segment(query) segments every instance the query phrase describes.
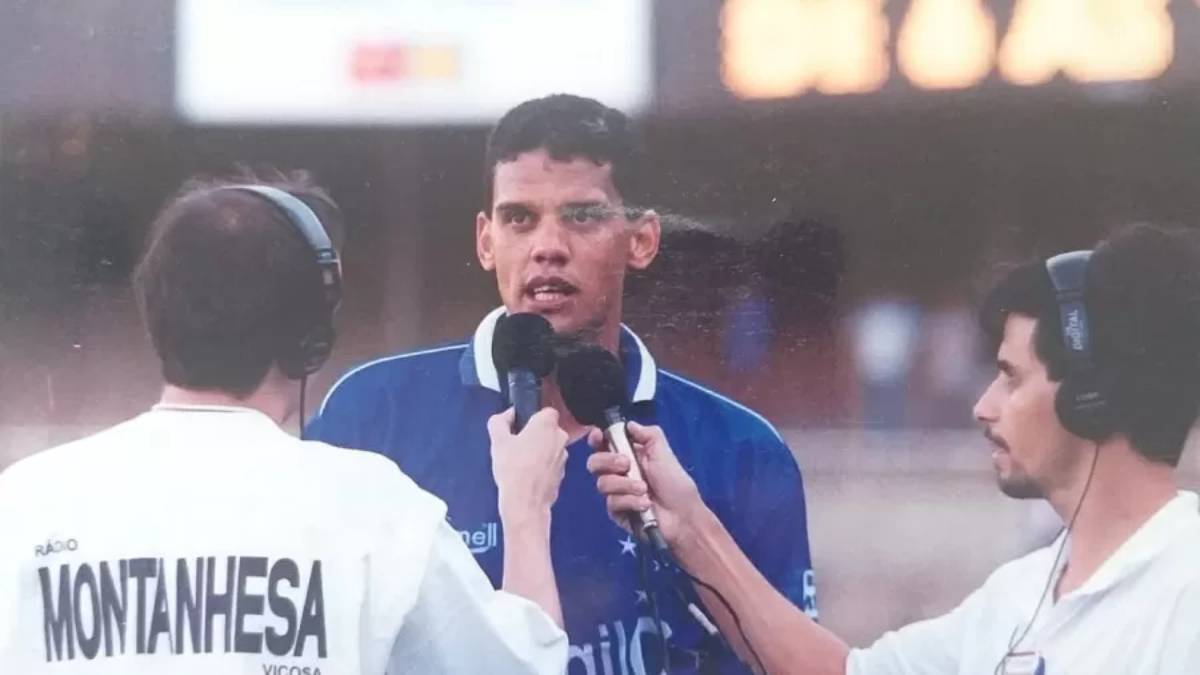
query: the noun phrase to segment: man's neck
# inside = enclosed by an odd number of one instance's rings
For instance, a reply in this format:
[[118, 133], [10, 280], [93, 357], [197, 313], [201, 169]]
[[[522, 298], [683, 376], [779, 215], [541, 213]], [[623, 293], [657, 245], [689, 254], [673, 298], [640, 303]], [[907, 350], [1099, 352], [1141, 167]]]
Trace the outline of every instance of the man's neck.
[[[1050, 501], [1064, 523], [1069, 523], [1078, 506], [1079, 512], [1072, 529], [1067, 567], [1056, 589], [1056, 597], [1070, 592], [1081, 586], [1127, 541], [1176, 494], [1172, 468], [1143, 458], [1123, 442], [1101, 444], [1093, 478], [1081, 505], [1080, 501], [1086, 482], [1086, 472], [1075, 488], [1051, 496]], [[1090, 469], [1090, 457], [1085, 468]]]
[[159, 404], [170, 406], [208, 406], [244, 408], [258, 411], [266, 415], [281, 426], [291, 416], [292, 412], [288, 397], [276, 387], [265, 383], [248, 396], [240, 398], [228, 392], [216, 390], [199, 390], [183, 388], [168, 384], [164, 387]]

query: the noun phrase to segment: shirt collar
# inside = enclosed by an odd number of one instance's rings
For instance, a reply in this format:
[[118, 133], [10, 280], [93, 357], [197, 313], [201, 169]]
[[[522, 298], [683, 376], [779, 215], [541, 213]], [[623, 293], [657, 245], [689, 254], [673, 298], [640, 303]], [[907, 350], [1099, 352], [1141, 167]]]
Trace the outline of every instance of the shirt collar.
[[[464, 385], [478, 386], [500, 393], [501, 389], [500, 377], [492, 357], [492, 341], [497, 322], [506, 312], [505, 307], [499, 307], [488, 314], [478, 326], [471, 341], [460, 362], [460, 374]], [[637, 403], [653, 400], [656, 393], [657, 375], [656, 362], [640, 338], [626, 326], [622, 324], [618, 351], [626, 376], [626, 382], [631, 402]]]
[[164, 403], [160, 402], [151, 407], [151, 412], [183, 413], [214, 413], [247, 414], [264, 418], [274, 423], [267, 415], [258, 409], [246, 406], [199, 404], [184, 404]]
[[1087, 595], [1103, 591], [1113, 586], [1156, 557], [1180, 538], [1181, 534], [1200, 525], [1200, 496], [1191, 492], [1181, 491], [1164, 505], [1109, 557], [1091, 577], [1074, 594]]
[[283, 434], [287, 433], [277, 422], [265, 413], [255, 408], [240, 406], [182, 404], [170, 404], [158, 403], [151, 407], [147, 414], [151, 419], [170, 420], [172, 424], [187, 425], [198, 425], [214, 428], [224, 428], [228, 425], [234, 425], [243, 428], [260, 428]]

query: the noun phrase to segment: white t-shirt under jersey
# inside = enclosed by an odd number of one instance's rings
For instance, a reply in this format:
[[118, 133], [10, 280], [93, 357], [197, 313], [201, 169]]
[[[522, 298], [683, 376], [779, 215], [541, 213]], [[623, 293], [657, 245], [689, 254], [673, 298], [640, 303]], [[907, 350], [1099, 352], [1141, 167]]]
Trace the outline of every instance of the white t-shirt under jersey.
[[263, 414], [242, 408], [158, 408], [97, 435], [29, 457], [0, 474], [0, 673], [121, 674], [373, 675], [386, 673], [563, 673], [567, 647], [565, 634], [533, 602], [493, 589], [458, 535], [445, 523], [445, 504], [419, 488], [385, 457], [294, 439]]

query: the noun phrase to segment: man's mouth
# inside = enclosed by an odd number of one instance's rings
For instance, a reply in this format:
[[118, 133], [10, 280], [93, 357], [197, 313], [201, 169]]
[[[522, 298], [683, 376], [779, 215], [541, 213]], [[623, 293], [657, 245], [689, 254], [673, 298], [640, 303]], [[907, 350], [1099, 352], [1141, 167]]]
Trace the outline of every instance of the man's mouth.
[[531, 299], [540, 304], [555, 304], [578, 292], [577, 287], [562, 279], [556, 278], [537, 278], [526, 284], [524, 288], [524, 294]]
[[1008, 448], [1006, 443], [1002, 438], [997, 435], [990, 429], [984, 429], [983, 434], [988, 441], [992, 444], [995, 452], [1007, 452]]

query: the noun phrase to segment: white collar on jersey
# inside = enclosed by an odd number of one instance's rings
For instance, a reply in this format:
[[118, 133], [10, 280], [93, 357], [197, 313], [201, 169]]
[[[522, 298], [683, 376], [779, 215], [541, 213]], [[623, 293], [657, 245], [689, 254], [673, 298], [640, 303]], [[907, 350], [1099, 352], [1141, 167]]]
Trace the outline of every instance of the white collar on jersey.
[[[476, 375], [480, 385], [493, 391], [500, 392], [499, 374], [492, 357], [492, 341], [496, 325], [500, 317], [506, 313], [506, 309], [502, 306], [491, 312], [484, 318], [475, 331], [471, 346]], [[657, 373], [656, 362], [640, 338], [622, 323], [622, 352], [626, 352], [625, 345], [626, 340], [631, 340], [637, 356], [638, 378], [632, 397], [632, 402], [652, 401], [656, 393]]]

